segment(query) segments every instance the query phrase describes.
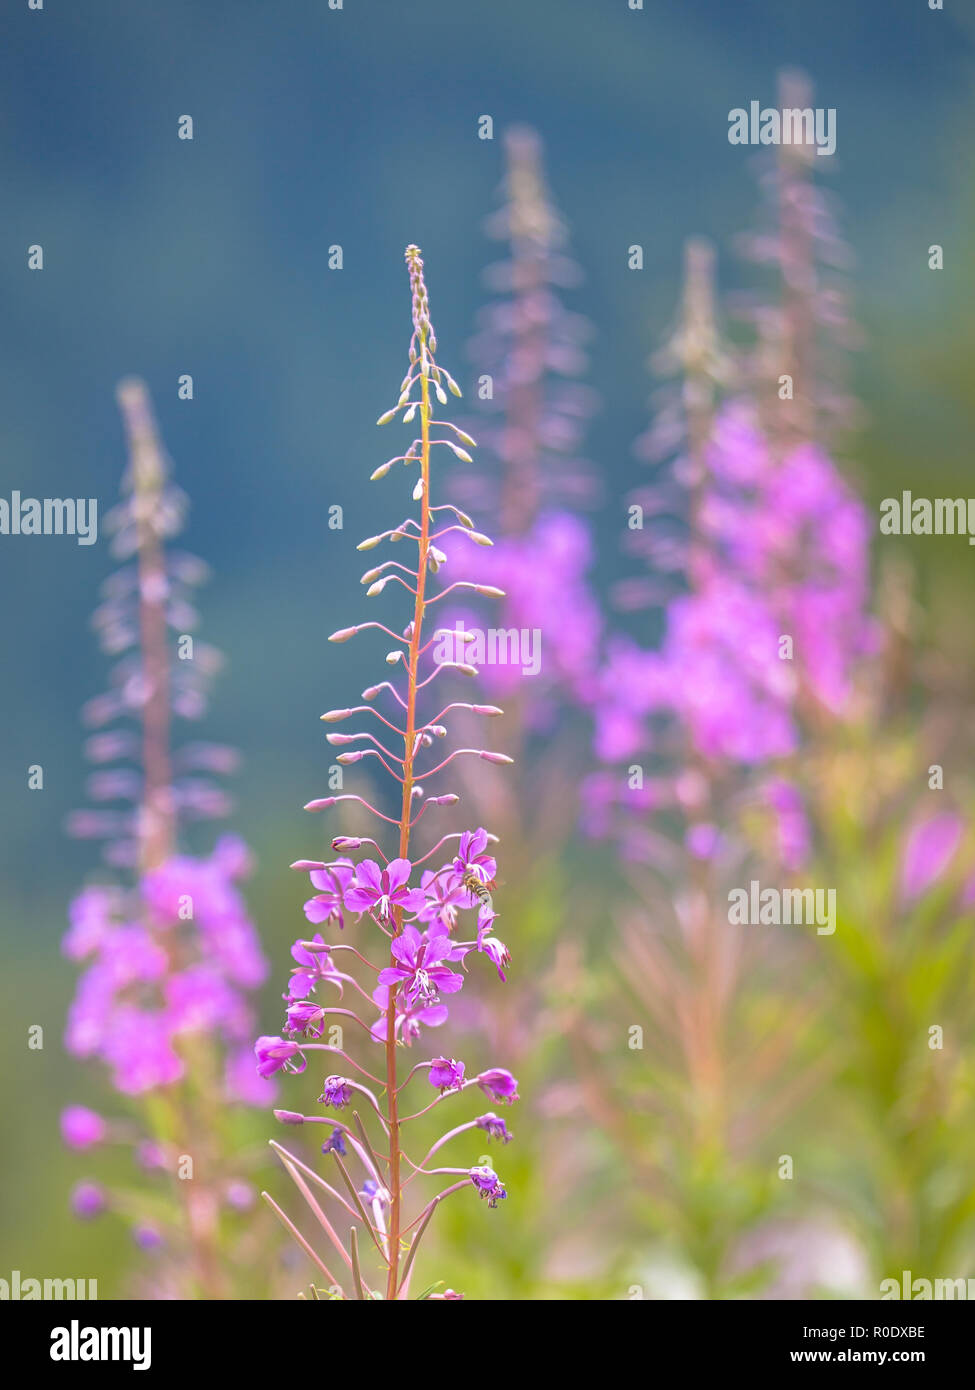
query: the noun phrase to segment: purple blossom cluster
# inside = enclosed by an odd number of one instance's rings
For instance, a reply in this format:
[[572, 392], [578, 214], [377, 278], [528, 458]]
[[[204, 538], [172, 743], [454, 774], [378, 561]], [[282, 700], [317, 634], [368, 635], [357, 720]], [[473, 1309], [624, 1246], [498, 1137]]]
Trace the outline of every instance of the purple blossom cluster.
[[[389, 947], [394, 963], [379, 971], [371, 999], [379, 1012], [368, 1028], [375, 1042], [386, 1042], [390, 991], [394, 986], [396, 999], [395, 1036], [408, 1046], [416, 1040], [424, 1027], [438, 1027], [447, 1021], [449, 1009], [441, 996], [456, 994], [464, 985], [467, 955], [483, 953], [495, 967], [502, 982], [511, 955], [492, 929], [496, 913], [464, 884], [472, 878], [485, 888], [496, 876], [496, 860], [488, 851], [489, 834], [481, 828], [461, 834], [454, 858], [436, 871], [424, 870], [420, 886], [408, 886], [415, 867], [406, 859], [391, 860], [384, 868], [372, 859], [354, 865], [344, 859], [309, 870], [312, 886], [321, 890], [305, 903], [305, 916], [314, 924], [329, 921], [343, 931], [347, 914], [358, 922], [367, 915], [388, 935], [395, 911], [405, 914], [400, 932], [390, 940]], [[299, 939], [291, 949], [295, 962], [284, 997], [286, 1006], [285, 1038], [261, 1037], [255, 1046], [259, 1073], [266, 1077], [280, 1069], [305, 1070], [300, 1044], [286, 1039], [321, 1039], [329, 1010], [312, 999], [319, 986], [333, 986], [340, 995], [345, 984], [356, 988], [356, 980], [341, 969], [335, 958], [344, 950], [357, 954], [357, 948], [340, 942], [330, 946], [318, 935], [311, 941]], [[458, 933], [459, 912], [475, 913], [474, 936], [465, 940]]]
[[[820, 198], [789, 151], [772, 179], [781, 226], [775, 237], [748, 244], [750, 253], [780, 269], [783, 305], [764, 313], [752, 306], [758, 346], [735, 361], [719, 342], [713, 298], [713, 255], [705, 243], [690, 242], [681, 319], [674, 336], [656, 360], [662, 370], [679, 375], [679, 384], [664, 391], [660, 413], [636, 450], [656, 471], [631, 500], [630, 550], [646, 564], [646, 575], [620, 588], [625, 607], [658, 606], [661, 638], [653, 648], [619, 635], [607, 640], [603, 668], [593, 685], [596, 752], [607, 765], [637, 758], [670, 769], [644, 784], [623, 786], [620, 775], [600, 774], [587, 784], [587, 825], [596, 834], [613, 825], [617, 810], [676, 809], [685, 816], [696, 857], [715, 851], [721, 841], [707, 832], [708, 785], [724, 768], [749, 775], [754, 796], [774, 819], [783, 864], [796, 867], [808, 849], [809, 834], [796, 788], [777, 768], [797, 751], [803, 726], [811, 718], [848, 716], [857, 707], [856, 675], [878, 646], [877, 627], [868, 612], [870, 523], [864, 507], [820, 443], [815, 430], [842, 415], [838, 394], [815, 388], [809, 325], [824, 324], [835, 335], [845, 323], [840, 292], [814, 272], [816, 253], [838, 262], [837, 240]], [[769, 399], [770, 380], [798, 383], [787, 401]], [[694, 771], [706, 781], [686, 795]]]
[[142, 877], [132, 890], [103, 884], [86, 888], [71, 903], [69, 928], [62, 950], [69, 959], [85, 963], [68, 1016], [65, 1043], [77, 1057], [98, 1057], [109, 1067], [113, 1084], [122, 1094], [136, 1095], [179, 1081], [186, 1074], [179, 1039], [192, 1033], [220, 1037], [226, 1048], [227, 1095], [256, 1104], [264, 1098], [254, 1085], [248, 1061], [254, 1014], [247, 993], [262, 983], [268, 970], [256, 933], [235, 882], [247, 870], [247, 849], [237, 837], [223, 836], [208, 859], [175, 856]]

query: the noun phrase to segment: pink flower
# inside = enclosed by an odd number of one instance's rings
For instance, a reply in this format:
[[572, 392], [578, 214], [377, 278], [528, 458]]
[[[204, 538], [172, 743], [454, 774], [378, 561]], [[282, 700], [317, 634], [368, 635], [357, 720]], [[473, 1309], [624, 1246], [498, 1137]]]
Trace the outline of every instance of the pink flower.
[[[305, 1068], [305, 1060], [297, 1043], [276, 1037], [266, 1035], [258, 1038], [254, 1045], [254, 1050], [258, 1063], [258, 1074], [263, 1077], [269, 1077], [282, 1068], [290, 1072], [301, 1073]], [[300, 1059], [300, 1063], [294, 1059]]]
[[107, 1127], [103, 1118], [94, 1111], [79, 1105], [72, 1105], [63, 1110], [61, 1116], [61, 1130], [64, 1141], [71, 1148], [84, 1149], [100, 1143], [104, 1139]]
[[964, 828], [961, 818], [953, 812], [948, 811], [931, 816], [916, 823], [909, 831], [903, 854], [901, 880], [901, 897], [910, 902], [922, 896], [947, 869], [960, 844]]
[[428, 1078], [432, 1085], [439, 1088], [442, 1094], [447, 1091], [459, 1089], [463, 1084], [465, 1072], [465, 1063], [443, 1057], [433, 1059], [429, 1069]]
[[354, 879], [345, 894], [345, 907], [359, 913], [374, 912], [385, 921], [389, 920], [395, 907], [410, 913], [417, 913], [425, 906], [426, 898], [422, 888], [411, 889], [407, 886], [412, 867], [408, 859], [393, 859], [384, 870], [373, 860], [364, 860], [356, 867]]
[[455, 949], [451, 939], [445, 935], [423, 936], [411, 923], [391, 943], [391, 953], [402, 964], [381, 970], [377, 984], [389, 986], [401, 984], [405, 1004], [437, 1004], [440, 993], [455, 993], [462, 988], [464, 977], [447, 969], [442, 963], [451, 957]]
[[335, 920], [340, 930], [344, 928], [343, 898], [353, 880], [355, 869], [350, 860], [342, 859], [320, 870], [311, 870], [310, 875], [311, 884], [321, 892], [304, 903], [305, 917], [315, 925]]

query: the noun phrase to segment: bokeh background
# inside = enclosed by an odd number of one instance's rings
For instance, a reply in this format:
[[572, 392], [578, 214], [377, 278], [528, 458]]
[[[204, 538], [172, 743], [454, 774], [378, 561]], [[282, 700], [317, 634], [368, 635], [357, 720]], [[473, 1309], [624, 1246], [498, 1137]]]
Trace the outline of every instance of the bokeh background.
[[[330, 763], [317, 715], [371, 678], [370, 650], [327, 647], [325, 636], [359, 612], [357, 538], [374, 530], [374, 504], [363, 479], [388, 451], [373, 425], [402, 377], [409, 318], [401, 251], [409, 240], [423, 247], [442, 359], [467, 387], [465, 347], [485, 295], [480, 271], [494, 256], [483, 221], [497, 205], [502, 143], [477, 139], [477, 117], [532, 124], [544, 139], [548, 180], [586, 279], [570, 302], [594, 324], [590, 380], [602, 399], [586, 447], [604, 482], [596, 582], [603, 594], [626, 568], [618, 549], [623, 497], [637, 475], [630, 444], [647, 423], [648, 357], [674, 316], [684, 237], [703, 233], [719, 247], [719, 288], [735, 284], [732, 240], [754, 220], [753, 152], [728, 145], [727, 112], [754, 99], [773, 104], [777, 71], [798, 64], [814, 79], [817, 104], [836, 107], [838, 146], [828, 174], [856, 260], [855, 307], [866, 336], [854, 373], [865, 416], [851, 453], [853, 478], [871, 504], [924, 476], [928, 496], [971, 492], [972, 231], [973, 30], [956, 5], [932, 14], [921, 0], [648, 2], [636, 13], [622, 0], [347, 0], [340, 12], [317, 0], [287, 3], [96, 0], [29, 11], [25, 0], [6, 0], [0, 66], [2, 221], [0, 228], [0, 453], [4, 494], [98, 496], [103, 515], [115, 497], [125, 457], [113, 388], [133, 372], [147, 380], [177, 480], [192, 497], [186, 544], [212, 566], [201, 631], [228, 659], [212, 703], [208, 731], [244, 751], [233, 823], [258, 856], [248, 896], [271, 958], [281, 962], [299, 926], [302, 894], [286, 864], [319, 849], [321, 829], [300, 811]], [[104, 543], [82, 548], [69, 539], [0, 537], [4, 649], [0, 773], [3, 1032], [0, 1269], [98, 1277], [102, 1296], [124, 1289], [133, 1251], [119, 1227], [76, 1225], [66, 1207], [79, 1159], [61, 1151], [56, 1117], [67, 1099], [101, 1102], [98, 1076], [65, 1056], [58, 1041], [75, 971], [57, 952], [68, 900], [93, 865], [93, 849], [64, 837], [63, 817], [83, 800], [78, 707], [100, 688], [104, 669], [88, 625], [99, 584], [112, 567]], [[636, 1248], [627, 1273], [509, 1253], [491, 1272], [479, 1243], [486, 1213], [472, 1205], [446, 1234], [451, 1282], [499, 1297], [623, 1289], [643, 1256]], [[963, 542], [914, 541], [924, 619], [960, 661], [971, 647], [972, 555]], [[509, 1187], [545, 1201], [546, 1174], [509, 1167]], [[519, 1215], [509, 1200], [489, 1238], [494, 1258]], [[513, 1127], [529, 1135], [546, 1121], [527, 1101]], [[278, 1027], [277, 977], [265, 994], [264, 1028]], [[24, 1049], [28, 1024], [46, 1027], [43, 1052]], [[945, 272], [928, 271], [927, 247], [945, 245]], [[44, 272], [27, 271], [27, 246], [44, 245]], [[627, 270], [626, 247], [643, 243], [645, 270]], [[44, 765], [44, 791], [27, 791], [26, 768]], [[193, 402], [176, 399], [179, 374], [193, 374]], [[327, 269], [327, 246], [343, 245], [344, 269]], [[344, 507], [344, 530], [327, 529], [328, 506]], [[180, 115], [193, 116], [194, 140], [176, 139]], [[581, 773], [590, 754], [583, 732], [573, 753]]]

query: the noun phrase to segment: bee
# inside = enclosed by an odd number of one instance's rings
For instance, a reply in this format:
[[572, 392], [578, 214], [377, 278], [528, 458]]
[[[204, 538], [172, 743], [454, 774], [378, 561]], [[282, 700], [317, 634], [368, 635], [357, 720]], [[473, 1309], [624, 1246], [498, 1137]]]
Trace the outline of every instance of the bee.
[[462, 885], [480, 905], [483, 908], [493, 911], [493, 903], [490, 889], [496, 888], [496, 881], [492, 879], [485, 883], [471, 870], [467, 870], [463, 875], [461, 881]]

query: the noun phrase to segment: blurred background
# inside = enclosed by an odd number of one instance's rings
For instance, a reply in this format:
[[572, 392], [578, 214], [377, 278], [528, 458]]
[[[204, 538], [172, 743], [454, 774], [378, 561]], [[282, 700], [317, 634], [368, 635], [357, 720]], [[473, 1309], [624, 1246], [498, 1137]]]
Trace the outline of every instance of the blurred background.
[[[505, 127], [526, 122], [542, 137], [548, 183], [585, 280], [565, 298], [592, 326], [588, 380], [601, 398], [583, 449], [601, 482], [594, 584], [603, 599], [629, 568], [620, 548], [625, 493], [640, 479], [631, 444], [648, 424], [649, 357], [674, 321], [685, 237], [703, 234], [716, 245], [719, 294], [740, 284], [734, 239], [755, 223], [754, 151], [727, 143], [729, 109], [774, 102], [779, 69], [799, 65], [815, 83], [815, 104], [837, 108], [837, 155], [820, 163], [854, 256], [854, 306], [866, 343], [852, 365], [864, 419], [845, 449], [845, 473], [870, 506], [908, 486], [929, 496], [968, 495], [971, 490], [972, 229], [973, 25], [910, 0], [647, 4], [635, 12], [622, 0], [444, 0], [263, 3], [113, 0], [33, 11], [6, 4], [2, 53], [0, 417], [1, 495], [97, 496], [103, 516], [116, 497], [126, 455], [113, 392], [132, 373], [147, 381], [176, 479], [192, 500], [185, 544], [212, 566], [199, 633], [226, 653], [205, 729], [243, 751], [232, 823], [257, 856], [247, 898], [273, 966], [260, 1031], [278, 1028], [281, 980], [305, 896], [287, 863], [321, 854], [323, 829], [300, 809], [324, 788], [330, 757], [317, 716], [375, 678], [376, 647], [328, 647], [326, 634], [361, 615], [357, 539], [376, 530], [376, 502], [363, 480], [390, 452], [373, 425], [402, 378], [410, 325], [403, 246], [422, 246], [442, 361], [470, 392], [468, 343], [487, 296], [481, 273], [496, 254], [483, 225], [499, 204]], [[4, 1034], [0, 1270], [97, 1277], [102, 1297], [125, 1290], [135, 1254], [119, 1226], [75, 1224], [67, 1208], [79, 1158], [61, 1149], [57, 1116], [67, 1100], [101, 1105], [98, 1071], [65, 1056], [59, 1038], [76, 971], [58, 952], [68, 901], [95, 865], [93, 846], [65, 838], [64, 817], [84, 799], [79, 707], [100, 688], [105, 670], [88, 625], [99, 585], [113, 567], [103, 541], [0, 537], [4, 641], [0, 813]], [[634, 1184], [608, 1141], [597, 1140], [586, 1180], [601, 1183], [571, 1232], [548, 1220], [523, 1239], [531, 1208], [548, 1204], [560, 1154], [545, 1149], [546, 1109], [524, 1088], [505, 1174], [512, 1200], [492, 1214], [472, 1202], [449, 1216], [430, 1275], [486, 1297], [624, 1296], [631, 1285], [695, 1293], [693, 1264], [669, 1249], [654, 1212], [629, 1227], [611, 1184]], [[964, 543], [915, 538], [910, 547], [922, 633], [941, 657], [967, 670], [973, 648], [971, 555]], [[586, 857], [586, 887], [596, 898], [616, 877], [610, 861], [567, 837], [559, 855]], [[870, 1284], [869, 1236], [844, 1230], [849, 1290]], [[581, 724], [558, 752], [573, 781], [590, 768], [590, 734]], [[576, 910], [556, 930], [582, 944], [606, 923]], [[44, 1025], [44, 1051], [24, 1050], [29, 1025]], [[557, 1144], [594, 1147], [573, 1122]], [[27, 271], [27, 246], [44, 246], [44, 271]], [[27, 766], [44, 765], [44, 791], [27, 790]], [[945, 246], [945, 271], [928, 270], [930, 244]], [[627, 247], [644, 246], [643, 271], [628, 269]], [[193, 375], [193, 401], [177, 399], [178, 377]], [[193, 141], [176, 138], [180, 116], [193, 116]], [[495, 140], [478, 139], [480, 116], [493, 117]], [[344, 508], [344, 529], [328, 529], [328, 508]], [[342, 269], [328, 269], [328, 247], [343, 247]], [[824, 1167], [823, 1187], [855, 1180]]]

